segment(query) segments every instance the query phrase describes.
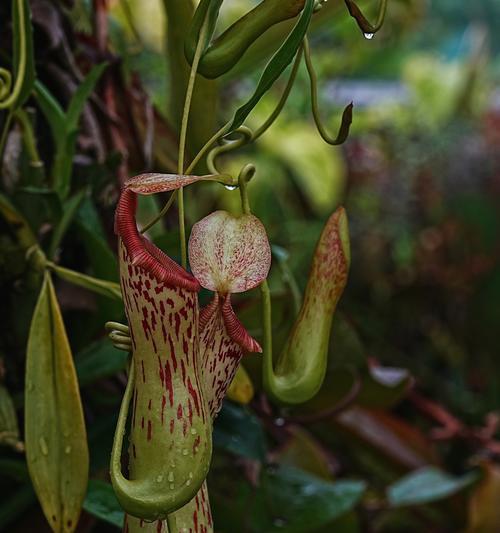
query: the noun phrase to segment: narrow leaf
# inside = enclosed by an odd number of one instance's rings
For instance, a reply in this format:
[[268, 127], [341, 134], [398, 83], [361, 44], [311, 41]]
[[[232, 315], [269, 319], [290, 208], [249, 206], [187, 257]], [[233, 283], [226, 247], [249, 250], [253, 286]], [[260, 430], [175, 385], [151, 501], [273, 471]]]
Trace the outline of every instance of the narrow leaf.
[[112, 488], [111, 484], [98, 480], [90, 480], [89, 485], [88, 492], [83, 505], [84, 509], [91, 514], [104, 521], [121, 529], [124, 522], [124, 512], [120, 506]]
[[75, 216], [86, 194], [86, 190], [82, 190], [76, 194], [65, 203], [63, 211], [63, 215], [53, 234], [49, 250], [49, 257], [53, 258], [64, 236]]
[[66, 113], [66, 127], [68, 132], [75, 130], [78, 126], [79, 119], [84, 108], [86, 102], [94, 90], [96, 84], [107, 66], [107, 62], [105, 62], [93, 67], [79, 86], [73, 95]]
[[314, 0], [307, 0], [300, 17], [297, 23], [289, 35], [284, 43], [271, 59], [264, 71], [257, 87], [254, 93], [248, 101], [236, 111], [232, 122], [229, 131], [233, 131], [243, 124], [244, 121], [263, 96], [271, 87], [294, 58], [298, 49], [302, 42], [308, 28], [314, 8]]
[[56, 151], [62, 149], [65, 137], [65, 120], [66, 118], [63, 110], [57, 101], [43, 84], [38, 79], [34, 86], [34, 92], [36, 100], [49, 125], [56, 147]]
[[459, 477], [452, 476], [434, 467], [426, 467], [410, 473], [389, 487], [387, 491], [387, 498], [390, 505], [394, 507], [428, 504], [452, 496], [474, 483], [478, 478], [478, 473], [474, 471]]
[[31, 480], [45, 515], [53, 530], [71, 532], [76, 528], [87, 486], [89, 461], [86, 432], [80, 395], [72, 356], [50, 275], [46, 273], [39, 298], [34, 312], [29, 335], [26, 363], [25, 424], [26, 453]]
[[122, 300], [120, 285], [114, 282], [99, 279], [56, 265], [52, 265], [51, 267], [59, 277], [73, 284], [110, 298], [120, 301]]

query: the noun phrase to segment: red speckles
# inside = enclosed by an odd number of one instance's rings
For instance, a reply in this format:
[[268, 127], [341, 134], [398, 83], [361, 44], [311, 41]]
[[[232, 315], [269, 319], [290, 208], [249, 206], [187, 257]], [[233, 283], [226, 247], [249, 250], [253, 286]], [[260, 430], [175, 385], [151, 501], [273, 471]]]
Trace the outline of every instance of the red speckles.
[[157, 533], [161, 533], [163, 530], [163, 523], [160, 519], [157, 523]]
[[132, 444], [132, 454], [135, 460], [137, 457], [137, 456], [135, 444]]
[[152, 424], [151, 420], [148, 420], [147, 431], [147, 440], [150, 441], [151, 441], [152, 437]]
[[183, 415], [183, 409], [181, 404], [179, 404], [177, 410], [177, 419], [180, 420], [182, 419]]
[[188, 343], [185, 337], [183, 337], [183, 350], [186, 355], [188, 352]]
[[[175, 353], [175, 349], [173, 341], [171, 336], [168, 336], [168, 340], [170, 349], [170, 354], [172, 361], [173, 368], [174, 372], [176, 372], [178, 363], [177, 364], [177, 359]], [[186, 353], [186, 352], [187, 351], [183, 352]]]
[[186, 331], [187, 335], [187, 336], [190, 340], [192, 337], [192, 326], [190, 323]]
[[165, 365], [165, 385], [168, 391], [170, 407], [174, 406], [173, 405], [173, 390], [172, 375], [169, 362], [168, 360]]
[[141, 417], [141, 429], [144, 429], [145, 425], [145, 422], [144, 417]]
[[141, 359], [141, 365], [142, 375], [143, 383], [146, 383], [145, 371], [144, 364], [144, 360]]
[[164, 421], [164, 410], [165, 412], [166, 399], [165, 395], [162, 395], [161, 408], [161, 423], [163, 427]]
[[184, 359], [181, 359], [181, 369], [182, 379], [182, 383], [186, 384], [186, 364], [184, 363]]
[[170, 432], [172, 434], [174, 430], [175, 422], [173, 418], [172, 419], [171, 417], [169, 426]]
[[198, 533], [198, 520], [197, 511], [194, 511], [193, 516], [193, 523], [195, 530], [196, 533]]
[[198, 435], [194, 441], [192, 450], [193, 456], [197, 453], [199, 446], [201, 442], [201, 437]]
[[179, 338], [180, 324], [181, 318], [177, 312], [174, 316], [175, 324], [175, 334], [177, 339]]
[[148, 410], [151, 410], [152, 406], [152, 399], [149, 399], [148, 406]]
[[192, 404], [190, 399], [188, 399], [188, 417], [190, 426], [192, 426], [193, 419], [193, 415]]
[[175, 307], [174, 301], [170, 298], [167, 298], [166, 302], [168, 306], [169, 305], [172, 309]]
[[197, 415], [200, 416], [200, 406], [197, 391], [193, 388], [190, 377], [188, 377], [188, 391], [192, 398], [193, 399]]

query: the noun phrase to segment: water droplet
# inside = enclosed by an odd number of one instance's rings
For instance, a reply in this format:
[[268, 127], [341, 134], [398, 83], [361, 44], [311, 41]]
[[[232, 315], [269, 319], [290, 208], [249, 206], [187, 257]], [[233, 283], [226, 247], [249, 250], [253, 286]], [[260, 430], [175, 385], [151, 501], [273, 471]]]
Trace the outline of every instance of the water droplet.
[[163, 475], [158, 475], [156, 479], [157, 482], [160, 483], [161, 483], [163, 479]]
[[186, 481], [186, 486], [191, 486], [189, 485], [193, 482], [189, 479], [187, 480]]
[[192, 435], [196, 435], [197, 434], [197, 430], [193, 427], [190, 431]]
[[41, 437], [39, 441], [40, 448], [43, 455], [46, 456], [47, 456], [49, 452], [48, 448], [47, 443], [44, 437]]
[[188, 472], [190, 473], [188, 474], [190, 479], [194, 478], [193, 477], [193, 473], [192, 472]]
[[176, 487], [175, 486], [172, 482], [170, 485], [170, 489], [172, 490]]
[[182, 451], [182, 455], [185, 456], [189, 455], [188, 454], [188, 450], [187, 449], [183, 449]]
[[173, 468], [175, 468], [176, 464], [174, 460], [172, 459], [171, 459], [169, 464], [171, 464], [169, 465]]
[[32, 381], [30, 380], [28, 383], [28, 389], [29, 391], [33, 391], [34, 389], [34, 385]]
[[231, 191], [233, 191], [237, 189], [237, 186], [235, 185], [225, 185], [226, 190]]
[[279, 427], [283, 427], [285, 424], [285, 419], [281, 417], [278, 418], [274, 420], [275, 425]]
[[71, 449], [72, 449], [70, 445], [67, 445], [65, 448], [65, 454], [68, 454], [69, 455], [71, 451]]
[[372, 40], [374, 36], [374, 33], [372, 33], [366, 32], [368, 33], [364, 33], [364, 35], [365, 39], [370, 40]]
[[173, 482], [174, 480], [174, 474], [173, 472], [169, 472], [168, 476], [168, 480], [169, 482]]

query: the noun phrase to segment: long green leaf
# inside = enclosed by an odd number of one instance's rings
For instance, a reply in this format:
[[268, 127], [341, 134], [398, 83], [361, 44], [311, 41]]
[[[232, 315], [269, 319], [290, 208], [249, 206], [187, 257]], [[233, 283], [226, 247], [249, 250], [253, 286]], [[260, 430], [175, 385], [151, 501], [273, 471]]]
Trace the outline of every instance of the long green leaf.
[[36, 80], [34, 86], [34, 92], [36, 100], [49, 125], [56, 147], [56, 151], [62, 149], [64, 143], [66, 126], [65, 125], [66, 115], [58, 102], [43, 84], [38, 80]]
[[78, 123], [86, 102], [94, 90], [96, 84], [107, 66], [107, 62], [94, 66], [86, 76], [73, 95], [69, 104], [66, 114], [66, 129], [68, 133], [74, 130], [78, 127]]
[[434, 467], [425, 467], [410, 473], [399, 480], [387, 489], [387, 500], [392, 507], [396, 507], [428, 504], [437, 501], [447, 498], [461, 491], [475, 482], [479, 476], [478, 472], [473, 471], [459, 477], [452, 476]]
[[78, 384], [72, 356], [64, 325], [50, 275], [46, 273], [33, 317], [29, 335], [26, 362], [25, 423], [26, 452], [30, 476], [36, 493], [46, 517], [54, 531], [72, 532], [76, 527], [87, 488], [89, 461], [86, 432]]
[[313, 11], [314, 5], [314, 0], [306, 0], [305, 6], [297, 23], [289, 35], [284, 43], [271, 59], [264, 71], [255, 91], [249, 100], [236, 111], [232, 122], [229, 131], [233, 131], [243, 124], [244, 121], [263, 96], [280, 76], [296, 55], [297, 51], [303, 40], [309, 25]]
[[83, 200], [86, 194], [86, 190], [82, 190], [77, 193], [65, 203], [63, 210], [63, 215], [60, 220], [54, 231], [49, 249], [49, 257], [53, 258], [66, 232], [74, 219]]
[[52, 265], [52, 268], [57, 275], [63, 279], [73, 284], [110, 298], [120, 301], [122, 300], [120, 285], [114, 282], [99, 279], [56, 265]]

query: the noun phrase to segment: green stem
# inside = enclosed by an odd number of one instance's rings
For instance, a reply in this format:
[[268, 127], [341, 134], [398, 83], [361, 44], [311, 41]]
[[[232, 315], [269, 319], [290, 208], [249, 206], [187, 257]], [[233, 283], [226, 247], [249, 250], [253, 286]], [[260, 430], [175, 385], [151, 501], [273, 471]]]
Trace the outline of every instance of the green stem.
[[13, 113], [10, 109], [4, 123], [3, 129], [0, 140], [0, 161], [2, 161], [3, 157], [3, 153], [4, 151], [11, 122], [13, 117]]
[[260, 287], [262, 302], [262, 315], [264, 336], [263, 337], [263, 372], [264, 390], [269, 391], [274, 383], [273, 355], [272, 332], [272, 310], [271, 295], [267, 279], [260, 285]]
[[35, 167], [43, 166], [43, 163], [40, 158], [38, 152], [36, 145], [36, 139], [33, 130], [32, 124], [26, 112], [22, 109], [17, 109], [14, 114], [15, 118], [18, 120], [21, 125], [23, 132], [23, 140], [30, 159], [30, 164]]
[[177, 191], [173, 191], [170, 196], [167, 202], [160, 212], [142, 228], [140, 232], [143, 234], [147, 231], [161, 219], [168, 211], [172, 205], [176, 197]]
[[308, 39], [305, 37], [303, 41], [303, 48], [306, 65], [310, 81], [311, 106], [313, 116], [317, 129], [323, 140], [329, 144], [334, 146], [342, 144], [347, 139], [352, 121], [352, 103], [347, 106], [344, 110], [341, 123], [338, 134], [335, 138], [330, 136], [322, 122], [320, 114], [318, 98], [318, 82], [316, 73], [312, 61]]
[[[26, 35], [24, 31], [25, 25], [25, 19], [24, 0], [17, 0], [19, 23], [18, 33], [19, 37], [19, 64], [17, 70], [17, 74], [13, 90], [7, 99], [0, 101], [0, 109], [4, 109], [11, 108], [16, 102], [21, 92], [24, 81], [27, 61], [27, 50]], [[0, 71], [5, 72], [5, 69], [0, 69]]]
[[292, 67], [288, 81], [284, 91], [276, 108], [262, 126], [259, 127], [255, 132], [252, 140], [256, 140], [268, 130], [279, 116], [287, 101], [295, 81], [302, 57], [303, 53], [303, 47], [301, 46], [298, 51]]
[[[203, 45], [206, 33], [206, 22], [204, 22], [199, 37], [187, 87], [185, 99], [184, 108], [181, 125], [180, 136], [178, 162], [178, 175], [184, 175], [184, 162], [188, 123], [197, 71], [203, 48]], [[178, 190], [178, 205], [179, 223], [181, 250], [181, 263], [184, 269], [187, 267], [187, 256], [186, 237], [183, 187]]]

